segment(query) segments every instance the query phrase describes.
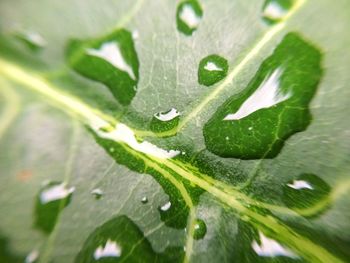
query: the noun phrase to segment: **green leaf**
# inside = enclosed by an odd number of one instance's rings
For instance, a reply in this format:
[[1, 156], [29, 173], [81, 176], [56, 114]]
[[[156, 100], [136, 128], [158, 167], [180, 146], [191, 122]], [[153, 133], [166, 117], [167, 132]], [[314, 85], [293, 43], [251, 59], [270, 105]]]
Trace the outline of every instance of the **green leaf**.
[[[9, 262], [69, 262], [347, 262], [349, 257], [350, 216], [348, 195], [350, 190], [349, 97], [349, 36], [346, 25], [350, 19], [350, 3], [345, 0], [330, 3], [326, 0], [220, 1], [204, 0], [198, 1], [48, 1], [4, 1], [0, 3], [0, 195], [0, 261]], [[252, 108], [239, 112], [262, 86], [269, 88], [255, 98]], [[264, 97], [270, 97], [273, 103], [261, 103]]]

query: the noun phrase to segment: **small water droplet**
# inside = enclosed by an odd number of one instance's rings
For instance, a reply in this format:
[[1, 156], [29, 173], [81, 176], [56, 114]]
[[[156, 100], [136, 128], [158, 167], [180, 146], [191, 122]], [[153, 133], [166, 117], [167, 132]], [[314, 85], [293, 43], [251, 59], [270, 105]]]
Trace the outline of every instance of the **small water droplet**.
[[198, 80], [199, 84], [207, 86], [211, 86], [225, 78], [227, 76], [228, 68], [228, 63], [226, 59], [220, 56], [214, 54], [206, 57], [201, 60], [199, 64], [198, 73]]
[[207, 229], [206, 225], [204, 221], [200, 219], [196, 219], [194, 226], [194, 229], [193, 238], [197, 240], [200, 239], [202, 239], [205, 235], [207, 231]]
[[294, 179], [285, 184], [283, 188], [283, 200], [286, 205], [291, 208], [296, 210], [300, 209], [307, 208], [316, 204], [320, 201], [328, 196], [330, 192], [330, 186], [323, 180], [319, 177], [313, 174], [302, 174], [296, 179]]
[[273, 24], [279, 22], [284, 19], [290, 9], [293, 5], [294, 0], [266, 0], [263, 6], [262, 15], [264, 21], [269, 24]]
[[201, 19], [203, 15], [203, 12], [201, 7], [197, 0], [186, 0], [181, 2], [178, 6], [176, 16], [177, 27], [179, 31], [186, 35], [192, 35], [192, 34], [198, 27]]
[[139, 77], [139, 63], [137, 54], [134, 45], [132, 34], [128, 31], [123, 29], [119, 29], [108, 35], [99, 38], [86, 40], [71, 40], [67, 49], [67, 55], [70, 66], [76, 71], [84, 76], [93, 80], [101, 82], [107, 86], [118, 101], [124, 105], [129, 105], [136, 93], [136, 89]]
[[96, 188], [92, 190], [91, 193], [95, 198], [96, 199], [100, 199], [102, 197], [103, 193], [103, 192], [100, 188]]
[[70, 202], [73, 193], [75, 189], [74, 187], [68, 187], [65, 183], [59, 182], [49, 182], [43, 186], [38, 195], [35, 208], [35, 226], [40, 229], [46, 233], [50, 233], [53, 229], [56, 223], [59, 214]]
[[170, 110], [163, 112], [155, 113], [150, 124], [150, 128], [153, 132], [158, 133], [168, 131], [176, 128], [178, 125], [180, 117], [181, 114], [174, 108], [171, 108]]
[[144, 204], [148, 203], [148, 199], [145, 195], [141, 200], [142, 203]]
[[18, 32], [14, 34], [16, 38], [26, 45], [29, 49], [35, 52], [39, 51], [40, 50], [46, 46], [46, 42], [45, 40], [39, 33], [30, 31], [21, 31], [23, 32]]
[[160, 210], [164, 212], [170, 209], [171, 205], [171, 203], [169, 200], [168, 202], [161, 206], [160, 209]]

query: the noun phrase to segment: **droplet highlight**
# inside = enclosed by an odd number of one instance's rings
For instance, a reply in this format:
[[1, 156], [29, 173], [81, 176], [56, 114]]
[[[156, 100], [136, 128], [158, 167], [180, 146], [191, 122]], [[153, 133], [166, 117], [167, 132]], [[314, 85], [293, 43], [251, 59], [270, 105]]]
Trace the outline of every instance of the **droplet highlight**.
[[213, 54], [215, 55], [210, 55], [202, 59], [199, 64], [198, 73], [198, 80], [199, 84], [207, 86], [211, 86], [225, 78], [227, 76], [228, 68], [229, 68], [228, 63], [226, 59], [220, 56]]
[[207, 149], [213, 153], [223, 157], [231, 157], [243, 159], [250, 159], [273, 158], [278, 155], [287, 139], [295, 133], [305, 130], [311, 121], [311, 116], [309, 108], [309, 104], [315, 93], [322, 74], [321, 63], [321, 52], [304, 40], [297, 33], [288, 33], [270, 56], [265, 60], [252, 80], [242, 92], [229, 98], [217, 111], [205, 125], [203, 132]]
[[97, 248], [94, 253], [94, 256], [95, 260], [98, 260], [102, 258], [120, 257], [121, 255], [121, 248], [116, 242], [109, 239], [108, 239], [106, 243], [102, 246], [102, 245]]
[[176, 16], [177, 27], [179, 31], [186, 35], [192, 35], [192, 34], [198, 27], [200, 22], [203, 15], [203, 12], [201, 7], [198, 1], [196, 0], [186, 0], [188, 1], [183, 1], [179, 4], [177, 9]]
[[305, 173], [290, 181], [283, 186], [283, 200], [286, 205], [290, 208], [298, 210], [311, 207], [316, 205], [323, 200], [328, 197], [331, 189], [329, 185], [322, 179], [316, 175], [312, 174]]
[[129, 105], [136, 93], [139, 76], [139, 60], [134, 45], [134, 41], [131, 33], [123, 28], [105, 36], [96, 39], [82, 40], [71, 40], [67, 49], [67, 54], [69, 65], [77, 72], [82, 75], [95, 81], [101, 82], [106, 85], [114, 96], [122, 105]]
[[39, 251], [37, 250], [32, 250], [26, 257], [24, 262], [27, 263], [34, 263], [38, 261], [39, 257]]
[[263, 6], [262, 13], [262, 17], [264, 21], [268, 24], [274, 24], [279, 22], [285, 18], [289, 11], [292, 7], [295, 1], [296, 0], [266, 0]]

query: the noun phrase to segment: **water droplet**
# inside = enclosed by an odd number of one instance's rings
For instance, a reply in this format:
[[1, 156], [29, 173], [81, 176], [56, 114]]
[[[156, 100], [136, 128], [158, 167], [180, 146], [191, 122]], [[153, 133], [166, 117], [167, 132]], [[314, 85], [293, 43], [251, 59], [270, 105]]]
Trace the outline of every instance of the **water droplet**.
[[46, 233], [50, 233], [53, 229], [56, 223], [59, 213], [70, 203], [71, 197], [75, 189], [74, 187], [68, 187], [65, 183], [57, 182], [49, 182], [41, 189], [37, 197], [35, 209], [35, 226]]
[[104, 83], [110, 90], [116, 99], [123, 105], [128, 105], [136, 94], [136, 89], [139, 77], [139, 63], [137, 54], [134, 45], [131, 33], [123, 29], [120, 29], [106, 36], [96, 39], [82, 41], [78, 40], [73, 40], [69, 43], [67, 51], [69, 64], [76, 71], [84, 76], [96, 81]]
[[225, 78], [227, 76], [228, 68], [228, 63], [226, 59], [220, 56], [216, 55], [209, 55], [201, 60], [199, 64], [198, 73], [198, 80], [199, 84], [207, 86], [211, 86]]
[[108, 239], [105, 244], [105, 245], [102, 246], [102, 245], [95, 249], [94, 256], [95, 260], [98, 260], [102, 258], [116, 257], [120, 257], [121, 253], [121, 249], [119, 245], [116, 242], [109, 239]]
[[26, 32], [18, 32], [14, 34], [16, 38], [26, 45], [29, 49], [35, 52], [39, 51], [40, 50], [46, 46], [46, 42], [45, 40], [39, 33], [35, 32], [28, 31]]
[[313, 174], [301, 174], [298, 178], [291, 181], [284, 185], [283, 190], [283, 200], [286, 205], [291, 208], [296, 210], [306, 208], [315, 205], [323, 199], [329, 195], [330, 190], [330, 186], [323, 180], [319, 177]]
[[148, 203], [148, 199], [145, 195], [141, 200], [142, 203], [144, 204]]
[[279, 22], [284, 19], [290, 9], [293, 5], [294, 0], [266, 0], [263, 6], [262, 15], [264, 21], [269, 24], [273, 24]]
[[255, 241], [255, 239], [252, 243], [252, 247], [253, 249], [259, 256], [264, 257], [273, 257], [282, 256], [292, 258], [300, 258], [296, 254], [287, 248], [286, 248], [279, 243], [275, 240], [267, 237], [261, 232], [259, 230], [259, 236], [260, 242]]
[[33, 263], [37, 261], [39, 257], [39, 251], [37, 250], [32, 250], [27, 256], [25, 259], [25, 263]]
[[95, 190], [94, 188], [91, 192], [91, 193], [95, 198], [96, 199], [100, 199], [102, 197], [103, 193], [103, 191], [101, 189], [97, 188]]
[[[216, 154], [223, 157], [231, 157], [243, 159], [250, 159], [273, 158], [279, 153], [283, 146], [285, 140], [297, 132], [304, 131], [311, 121], [311, 115], [309, 109], [309, 104], [316, 91], [320, 79], [322, 75], [321, 64], [321, 52], [294, 33], [289, 33], [276, 48], [272, 55], [263, 62], [255, 76], [245, 89], [240, 94], [232, 96], [228, 101], [223, 104], [206, 124], [204, 128], [204, 136], [207, 149]], [[231, 138], [228, 143], [227, 137]]]
[[94, 230], [85, 241], [82, 248], [76, 257], [74, 263], [81, 263], [106, 262], [165, 262], [179, 262], [183, 260], [173, 260], [176, 259], [182, 259], [184, 254], [181, 248], [167, 247], [163, 253], [159, 253], [155, 252], [147, 238], [132, 220], [125, 216], [119, 216], [108, 221]]
[[200, 239], [201, 239], [205, 236], [207, 229], [206, 225], [204, 221], [200, 219], [196, 219], [194, 226], [194, 229], [193, 238], [197, 240]]
[[201, 19], [203, 15], [203, 12], [201, 7], [197, 0], [186, 0], [181, 2], [178, 6], [176, 16], [177, 27], [179, 31], [186, 35], [192, 35], [193, 32], [197, 29]]
[[171, 108], [170, 110], [163, 112], [155, 113], [150, 124], [150, 128], [153, 132], [158, 133], [168, 131], [176, 128], [178, 125], [180, 117], [181, 114], [174, 108]]

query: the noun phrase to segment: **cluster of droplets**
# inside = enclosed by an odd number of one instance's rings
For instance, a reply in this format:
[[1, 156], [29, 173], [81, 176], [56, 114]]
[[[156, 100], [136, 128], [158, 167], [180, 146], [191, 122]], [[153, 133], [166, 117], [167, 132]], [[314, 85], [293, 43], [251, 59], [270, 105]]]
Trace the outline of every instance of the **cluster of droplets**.
[[[259, 123], [260, 113], [269, 111], [265, 119], [274, 125], [274, 118], [269, 119], [276, 111], [279, 116], [278, 106], [292, 98], [303, 96], [300, 90], [310, 88], [306, 96], [312, 98], [320, 75], [319, 52], [295, 35], [284, 39], [273, 55], [264, 62], [251, 83], [245, 91], [230, 99], [205, 126], [204, 133], [207, 149], [221, 156], [248, 159], [274, 157], [282, 147], [280, 140], [275, 148], [267, 150], [265, 146], [271, 147], [275, 142], [258, 136], [264, 133], [264, 129], [254, 123]], [[124, 105], [128, 105], [136, 94], [139, 77], [139, 62], [133, 41], [138, 38], [137, 30], [132, 33], [122, 29], [102, 38], [82, 41], [75, 40], [70, 43], [67, 54], [70, 66], [81, 75], [105, 84], [117, 100]], [[106, 258], [122, 258], [124, 251], [128, 251], [128, 246], [118, 233], [110, 233], [111, 225], [117, 230], [128, 225], [133, 235], [139, 238], [141, 232], [133, 221], [124, 217], [110, 220], [95, 230], [86, 241], [81, 253], [76, 257], [76, 262], [93, 262]], [[38, 196], [35, 211], [35, 225], [44, 232], [49, 233], [53, 230], [60, 212], [69, 204], [75, 188], [60, 182], [51, 182], [42, 187]], [[327, 197], [330, 191], [329, 185], [317, 176], [310, 174], [303, 174], [298, 178], [286, 183], [283, 189], [283, 200], [287, 206], [297, 211], [316, 204], [320, 200]], [[212, 53], [200, 60], [198, 68], [198, 84], [205, 86], [213, 86], [227, 77], [229, 67], [227, 59]], [[197, 0], [184, 0], [177, 6], [176, 21], [178, 30], [186, 36], [191, 36], [198, 28], [204, 12]], [[290, 60], [297, 59], [303, 64], [309, 64], [305, 74], [316, 80], [312, 85], [299, 82], [300, 89], [291, 88], [289, 79], [294, 73], [292, 67], [300, 68], [294, 65], [288, 66], [281, 59], [284, 50], [295, 43], [299, 44], [295, 53], [311, 54], [306, 49], [313, 49], [311, 58], [300, 56], [294, 57], [291, 51]], [[286, 256], [292, 258], [299, 258], [296, 254], [276, 241], [259, 232], [259, 240], [252, 241], [251, 246], [258, 256], [267, 257]], [[267, 0], [263, 7], [262, 18], [270, 25], [283, 21], [288, 14], [288, 10], [293, 7], [293, 0]], [[180, 120], [181, 114], [175, 107], [153, 115], [150, 125], [151, 132], [160, 133], [176, 129]], [[37, 33], [28, 32], [15, 35], [32, 50], [39, 50], [45, 46], [45, 40]], [[307, 106], [295, 99], [296, 103], [290, 105], [296, 109], [303, 107], [306, 117], [295, 116], [292, 121], [302, 123], [296, 128], [285, 132], [288, 136], [306, 127], [309, 121]], [[203, 220], [196, 219], [193, 226], [193, 238], [197, 240], [204, 238], [208, 228]], [[248, 138], [243, 137], [248, 133], [250, 141], [252, 136], [256, 136], [258, 150], [248, 144], [246, 149], [241, 147]], [[34, 262], [40, 254], [34, 249], [27, 257], [26, 262]], [[158, 208], [163, 214], [173, 207], [169, 200]], [[100, 188], [95, 188], [90, 193], [99, 200], [104, 194]], [[147, 204], [149, 200], [145, 195], [141, 200], [141, 204]], [[218, 125], [217, 120], [226, 124], [228, 128]], [[147, 239], [143, 239], [143, 246], [148, 247]], [[116, 151], [111, 146], [108, 151], [112, 154]], [[234, 148], [231, 138], [235, 145], [240, 145], [240, 149]], [[124, 134], [128, 132], [125, 127], [118, 127], [124, 130]], [[91, 254], [90, 261], [84, 257]], [[224, 143], [219, 141], [224, 137]], [[285, 107], [280, 111], [286, 112]]]

